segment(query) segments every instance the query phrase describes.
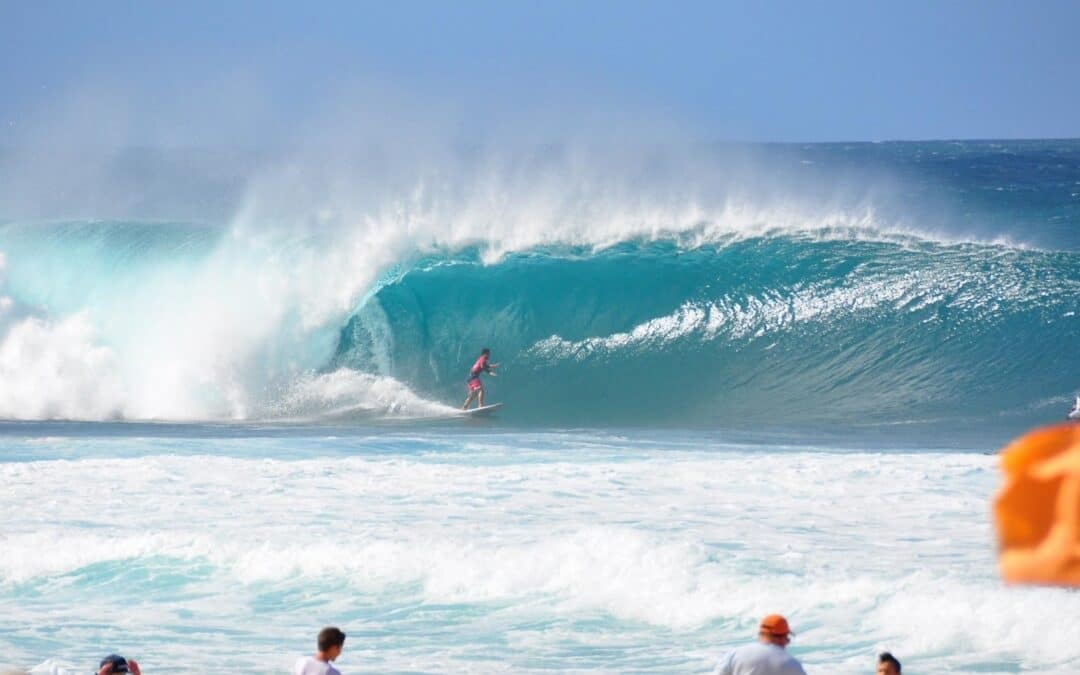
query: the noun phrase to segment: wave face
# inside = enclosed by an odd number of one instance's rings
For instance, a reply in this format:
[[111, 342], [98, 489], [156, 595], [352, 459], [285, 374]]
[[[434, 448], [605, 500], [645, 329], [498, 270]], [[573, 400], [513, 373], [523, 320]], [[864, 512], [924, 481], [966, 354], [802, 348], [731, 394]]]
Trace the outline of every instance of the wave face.
[[461, 401], [466, 370], [481, 347], [489, 345], [505, 367], [490, 383], [491, 398], [507, 402], [503, 420], [550, 425], [760, 425], [1023, 424], [1059, 419], [1080, 381], [1080, 239], [1080, 142], [826, 145], [743, 150], [744, 158], [721, 163], [650, 155], [602, 163], [555, 150], [524, 161], [447, 163], [416, 179], [406, 170], [288, 164], [249, 176], [227, 225], [207, 226], [140, 218], [32, 220], [8, 215], [0, 230], [0, 382], [0, 418], [24, 419], [299, 420], [445, 416]]
[[598, 253], [535, 251], [486, 266], [475, 262], [425, 265], [383, 288], [351, 318], [343, 330], [333, 365], [389, 374], [436, 398], [450, 400], [461, 393], [465, 369], [481, 346], [492, 346], [505, 367], [490, 386], [494, 397], [507, 402], [518, 420], [567, 424], [652, 422], [702, 424], [849, 422], [899, 422], [1036, 416], [1047, 397], [1067, 395], [1080, 379], [1076, 346], [1080, 337], [1080, 258], [1072, 253], [1028, 251], [973, 244], [949, 245], [915, 240], [888, 242], [772, 235], [686, 250], [666, 243], [627, 244]]

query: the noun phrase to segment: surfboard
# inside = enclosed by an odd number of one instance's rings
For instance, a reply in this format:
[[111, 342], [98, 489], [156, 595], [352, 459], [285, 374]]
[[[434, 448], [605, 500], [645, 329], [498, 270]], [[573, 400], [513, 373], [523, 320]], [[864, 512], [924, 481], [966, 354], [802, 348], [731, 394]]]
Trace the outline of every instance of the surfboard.
[[476, 408], [469, 409], [461, 412], [464, 415], [473, 416], [489, 414], [502, 407], [503, 403], [495, 403]]

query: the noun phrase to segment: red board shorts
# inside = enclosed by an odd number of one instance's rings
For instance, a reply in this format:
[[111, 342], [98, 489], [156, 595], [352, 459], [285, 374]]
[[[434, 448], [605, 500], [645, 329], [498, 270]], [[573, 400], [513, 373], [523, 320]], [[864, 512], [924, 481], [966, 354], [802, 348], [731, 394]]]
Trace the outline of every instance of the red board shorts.
[[471, 392], [482, 388], [482, 384], [479, 377], [470, 378], [467, 382], [468, 390]]

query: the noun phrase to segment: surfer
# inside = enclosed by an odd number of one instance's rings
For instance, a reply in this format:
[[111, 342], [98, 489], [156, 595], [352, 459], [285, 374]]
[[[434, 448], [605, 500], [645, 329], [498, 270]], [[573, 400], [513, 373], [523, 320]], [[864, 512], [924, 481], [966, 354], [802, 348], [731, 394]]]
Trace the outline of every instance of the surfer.
[[480, 376], [482, 372], [492, 376], [496, 376], [494, 369], [498, 367], [498, 363], [492, 363], [489, 361], [490, 355], [490, 348], [483, 348], [479, 357], [470, 370], [470, 374], [467, 381], [468, 395], [461, 409], [466, 411], [474, 399], [478, 400], [478, 408], [484, 406], [484, 389]]
[[1080, 394], [1076, 398], [1073, 409], [1069, 412], [1067, 418], [1070, 420], [1080, 420]]

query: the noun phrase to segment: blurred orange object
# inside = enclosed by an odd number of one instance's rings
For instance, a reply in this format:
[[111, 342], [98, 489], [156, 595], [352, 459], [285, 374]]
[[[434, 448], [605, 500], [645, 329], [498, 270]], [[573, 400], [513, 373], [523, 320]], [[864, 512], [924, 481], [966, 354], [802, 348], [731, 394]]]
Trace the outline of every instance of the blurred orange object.
[[999, 564], [1002, 575], [1007, 582], [1080, 586], [1080, 424], [1069, 423], [1033, 431], [1013, 442], [1001, 452], [1001, 464], [1006, 481], [995, 499], [994, 511], [1000, 546]]

